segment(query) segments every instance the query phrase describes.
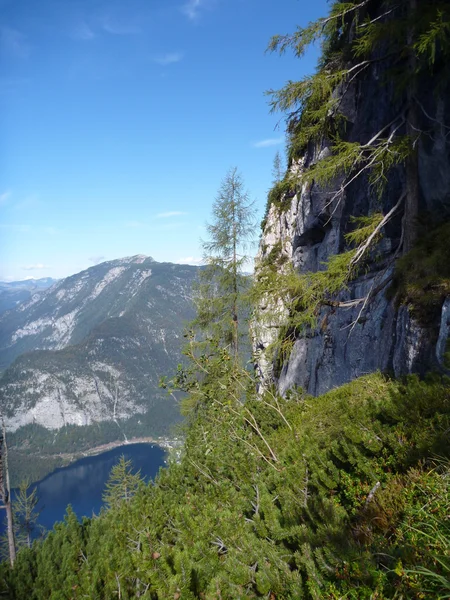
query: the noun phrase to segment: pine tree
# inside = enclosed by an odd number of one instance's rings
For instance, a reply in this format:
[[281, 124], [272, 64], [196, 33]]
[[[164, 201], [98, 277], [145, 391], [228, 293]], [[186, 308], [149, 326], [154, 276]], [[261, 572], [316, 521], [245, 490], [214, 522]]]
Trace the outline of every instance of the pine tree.
[[25, 480], [20, 483], [13, 505], [14, 513], [14, 517], [15, 535], [17, 546], [24, 546], [31, 547], [32, 541], [32, 534], [36, 528], [36, 524], [39, 514], [37, 507], [39, 501], [36, 487], [29, 493], [29, 482]]
[[281, 156], [279, 151], [277, 151], [274, 157], [272, 172], [273, 181], [273, 185], [276, 185], [282, 181], [284, 172], [283, 163]]
[[127, 459], [122, 455], [117, 464], [112, 467], [103, 497], [104, 503], [109, 507], [117, 507], [123, 502], [129, 502], [136, 493], [142, 481], [140, 473], [132, 473], [132, 461]]
[[212, 207], [212, 222], [206, 226], [209, 239], [202, 242], [204, 258], [206, 266], [201, 272], [196, 299], [197, 316], [193, 326], [206, 336], [216, 339], [221, 346], [230, 346], [236, 361], [238, 357], [242, 325], [241, 321], [245, 308], [245, 293], [248, 287], [248, 279], [243, 273], [249, 258], [247, 254], [248, 246], [255, 229], [254, 208], [241, 176], [236, 168], [231, 168], [223, 180]]

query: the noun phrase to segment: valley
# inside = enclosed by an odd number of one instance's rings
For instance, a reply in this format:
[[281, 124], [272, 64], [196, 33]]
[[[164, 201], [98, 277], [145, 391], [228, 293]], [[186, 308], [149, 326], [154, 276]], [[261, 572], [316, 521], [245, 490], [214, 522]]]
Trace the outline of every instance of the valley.
[[[0, 380], [0, 404], [7, 428], [13, 479], [16, 483], [26, 476], [41, 477], [44, 473], [93, 447], [134, 438], [170, 436], [173, 427], [180, 419], [176, 396], [170, 397], [158, 387], [161, 375], [175, 371], [183, 344], [183, 327], [193, 318], [192, 285], [198, 273], [198, 267], [157, 262], [150, 258], [137, 256], [101, 264], [56, 283], [48, 289], [35, 292], [31, 298], [0, 316], [0, 361], [5, 369]], [[32, 467], [27, 459], [32, 454], [35, 458]]]

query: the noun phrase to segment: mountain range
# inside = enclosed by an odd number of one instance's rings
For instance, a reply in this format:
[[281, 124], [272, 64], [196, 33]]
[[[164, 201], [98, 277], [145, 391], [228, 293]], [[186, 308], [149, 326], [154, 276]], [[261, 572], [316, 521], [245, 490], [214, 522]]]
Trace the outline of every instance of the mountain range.
[[175, 371], [183, 344], [183, 326], [194, 317], [191, 288], [199, 267], [157, 262], [148, 257], [139, 255], [102, 263], [55, 283], [47, 289], [34, 291], [29, 299], [0, 315], [0, 365], [4, 370], [0, 383], [0, 406], [9, 431], [20, 435], [21, 428], [33, 426], [55, 431], [70, 426], [89, 426], [107, 421], [120, 423], [139, 414], [145, 415], [146, 422], [150, 424], [147, 435], [154, 435], [166, 430], [177, 417], [174, 400], [166, 397], [158, 388], [159, 377]]
[[33, 293], [46, 289], [54, 284], [58, 280], [49, 278], [32, 279], [34, 278], [20, 281], [4, 282], [0, 282], [0, 314], [5, 311], [9, 310], [30, 299]]

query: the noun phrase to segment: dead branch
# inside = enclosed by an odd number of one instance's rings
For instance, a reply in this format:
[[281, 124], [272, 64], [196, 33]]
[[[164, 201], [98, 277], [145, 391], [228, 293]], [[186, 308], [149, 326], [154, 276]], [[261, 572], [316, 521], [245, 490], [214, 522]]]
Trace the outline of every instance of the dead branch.
[[403, 193], [395, 205], [383, 218], [371, 234], [363, 245], [359, 247], [355, 255], [352, 259], [350, 264], [353, 266], [357, 264], [365, 253], [375, 237], [391, 218], [400, 206], [407, 194]]

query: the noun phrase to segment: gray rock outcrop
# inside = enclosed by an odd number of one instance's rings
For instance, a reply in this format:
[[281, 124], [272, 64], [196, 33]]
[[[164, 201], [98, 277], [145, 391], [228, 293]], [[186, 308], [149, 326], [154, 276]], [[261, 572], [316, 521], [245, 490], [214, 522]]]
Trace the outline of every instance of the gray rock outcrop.
[[[324, 306], [318, 315], [316, 328], [296, 337], [289, 358], [276, 368], [265, 353], [278, 334], [278, 329], [257, 325], [263, 322], [267, 308], [262, 302], [253, 328], [255, 348], [261, 379], [274, 381], [283, 394], [297, 385], [315, 396], [362, 375], [379, 370], [398, 376], [414, 372], [423, 373], [431, 368], [444, 369], [443, 358], [450, 329], [450, 298], [443, 303], [440, 317], [425, 326], [414, 320], [409, 307], [386, 295], [395, 263], [401, 253], [403, 207], [400, 207], [383, 230], [383, 238], [372, 253], [363, 275], [353, 281], [334, 299], [340, 303], [346, 303], [348, 307]], [[331, 201], [342, 180], [324, 189], [316, 185], [298, 184], [294, 194], [287, 194], [282, 201], [282, 208], [272, 205], [266, 217], [256, 264], [269, 260], [274, 249], [300, 273], [323, 270], [325, 261], [346, 248], [345, 235], [351, 228], [351, 218], [380, 211], [386, 214], [394, 207], [405, 190], [405, 168], [399, 165], [390, 171], [388, 183], [381, 198], [371, 189], [367, 178], [363, 175], [350, 184], [339, 199]], [[450, 122], [450, 95], [442, 92], [437, 96], [425, 90], [419, 99], [421, 127], [428, 134], [420, 136], [418, 152], [420, 192], [420, 214], [437, 224], [450, 218], [450, 146], [447, 139], [448, 129], [442, 124]], [[340, 108], [347, 120], [347, 140], [365, 143], [387, 123], [394, 120], [402, 109], [391, 85], [379, 85], [382, 75], [375, 66], [367, 72], [364, 80], [347, 91]], [[321, 146], [309, 147], [302, 158], [290, 166], [291, 170], [301, 171], [330, 154], [329, 144], [325, 139]], [[368, 301], [351, 302], [369, 297]]]

